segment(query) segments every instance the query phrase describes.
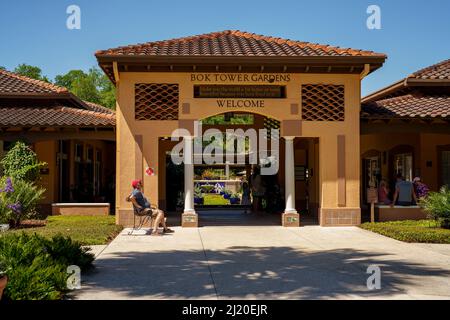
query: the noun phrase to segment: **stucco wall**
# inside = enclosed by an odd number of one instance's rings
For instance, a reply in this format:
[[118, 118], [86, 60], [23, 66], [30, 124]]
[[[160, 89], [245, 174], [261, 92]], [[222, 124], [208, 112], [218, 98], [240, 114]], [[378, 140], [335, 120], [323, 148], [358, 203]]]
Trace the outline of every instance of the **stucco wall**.
[[[291, 74], [291, 80], [287, 83], [270, 83], [287, 85], [287, 99], [265, 99], [265, 108], [235, 108], [229, 109], [217, 106], [216, 99], [193, 99], [193, 85], [201, 82], [191, 82], [190, 73], [120, 73], [120, 80], [117, 86], [117, 173], [116, 203], [117, 222], [120, 223], [120, 214], [131, 211], [131, 205], [125, 201], [126, 195], [130, 193], [130, 181], [136, 178], [143, 178], [145, 192], [153, 203], [159, 203], [158, 173], [160, 165], [158, 154], [158, 138], [171, 135], [172, 131], [178, 127], [178, 121], [136, 121], [134, 113], [134, 84], [139, 83], [179, 83], [179, 105], [190, 103], [190, 113], [179, 113], [179, 119], [200, 119], [230, 111], [252, 112], [280, 120], [301, 120], [301, 107], [298, 113], [292, 114], [291, 104], [301, 105], [301, 84], [340, 84], [345, 86], [345, 121], [339, 122], [311, 121], [302, 121], [301, 130], [296, 136], [319, 138], [318, 156], [319, 170], [319, 179], [320, 207], [329, 209], [350, 208], [359, 210], [359, 191], [360, 153], [359, 130], [360, 86], [360, 75], [312, 74]], [[345, 136], [345, 204], [338, 207], [337, 135]], [[147, 165], [156, 169], [156, 176], [146, 176], [143, 172]], [[262, 84], [251, 82], [241, 82], [238, 84]], [[216, 82], [221, 83], [231, 84], [229, 82]], [[142, 155], [142, 161], [138, 158]]]

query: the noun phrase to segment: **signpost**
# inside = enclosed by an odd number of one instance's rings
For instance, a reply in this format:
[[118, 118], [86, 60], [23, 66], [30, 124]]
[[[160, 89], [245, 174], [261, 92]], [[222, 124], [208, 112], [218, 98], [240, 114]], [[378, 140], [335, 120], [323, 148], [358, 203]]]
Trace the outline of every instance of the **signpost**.
[[369, 187], [367, 190], [367, 202], [370, 203], [371, 218], [371, 222], [373, 222], [375, 221], [374, 214], [374, 209], [375, 203], [378, 203], [378, 195], [377, 188], [373, 187]]

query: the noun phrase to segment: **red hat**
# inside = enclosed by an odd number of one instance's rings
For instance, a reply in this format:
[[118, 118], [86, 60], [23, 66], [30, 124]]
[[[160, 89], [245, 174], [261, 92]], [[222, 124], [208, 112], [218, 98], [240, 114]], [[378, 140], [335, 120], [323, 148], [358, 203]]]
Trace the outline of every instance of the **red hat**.
[[133, 188], [136, 188], [139, 183], [142, 183], [140, 179], [138, 180], [133, 180], [131, 184]]

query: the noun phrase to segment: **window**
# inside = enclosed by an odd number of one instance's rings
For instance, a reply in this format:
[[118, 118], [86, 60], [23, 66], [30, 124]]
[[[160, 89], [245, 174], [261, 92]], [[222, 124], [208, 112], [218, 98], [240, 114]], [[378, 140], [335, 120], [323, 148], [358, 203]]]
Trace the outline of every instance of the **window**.
[[101, 173], [101, 161], [102, 155], [100, 150], [96, 150], [96, 155], [94, 171], [94, 189], [95, 195], [99, 195], [101, 191], [101, 182], [102, 178]]
[[407, 182], [408, 181], [412, 181], [413, 177], [413, 157], [411, 153], [403, 153], [399, 154], [394, 155], [394, 166], [395, 174], [401, 174]]
[[441, 153], [441, 169], [440, 167], [441, 173], [441, 182], [442, 186], [447, 185], [450, 189], [450, 150], [443, 150]]
[[82, 162], [83, 158], [83, 145], [79, 144], [76, 144], [75, 147], [75, 162]]
[[89, 163], [93, 163], [94, 151], [95, 150], [91, 147], [88, 147], [87, 149], [87, 153], [86, 162]]

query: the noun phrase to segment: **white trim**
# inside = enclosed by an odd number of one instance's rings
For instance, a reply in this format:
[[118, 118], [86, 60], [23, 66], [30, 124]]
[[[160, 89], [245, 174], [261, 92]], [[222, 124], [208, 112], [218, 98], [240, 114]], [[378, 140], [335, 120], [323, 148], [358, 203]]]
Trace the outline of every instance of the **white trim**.
[[101, 207], [110, 206], [110, 203], [54, 203], [53, 202], [52, 207]]

